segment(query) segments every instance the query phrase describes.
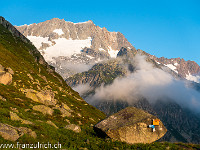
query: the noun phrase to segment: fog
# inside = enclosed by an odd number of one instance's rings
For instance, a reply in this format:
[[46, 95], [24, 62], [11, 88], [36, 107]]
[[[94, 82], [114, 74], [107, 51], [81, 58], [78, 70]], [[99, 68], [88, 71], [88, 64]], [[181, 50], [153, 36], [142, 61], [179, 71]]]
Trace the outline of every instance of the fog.
[[83, 94], [88, 92], [92, 90], [93, 88], [88, 84], [80, 84], [78, 85], [74, 87], [73, 86], [73, 90], [77, 91], [80, 95], [84, 95]]
[[74, 63], [67, 62], [67, 63], [64, 64], [64, 62], [61, 66], [62, 68], [66, 68], [71, 70], [77, 73], [81, 73], [82, 72], [87, 71], [92, 68], [92, 66], [95, 64], [84, 64], [78, 63], [74, 64]]
[[[126, 76], [119, 78], [115, 79], [112, 84], [108, 85], [102, 85], [98, 88], [95, 89], [95, 94], [89, 98], [93, 101], [108, 100], [122, 100], [126, 101], [130, 103], [134, 102], [137, 98], [142, 97], [146, 98], [150, 103], [154, 103], [158, 100], [171, 99], [175, 101], [183, 107], [188, 108], [197, 112], [200, 112], [199, 107], [200, 109], [200, 93], [195, 90], [190, 88], [186, 86], [186, 81], [178, 80], [171, 75], [158, 68], [154, 68], [151, 63], [149, 63], [146, 61], [144, 56], [137, 55], [134, 59], [133, 63], [136, 67], [136, 70], [132, 73], [129, 72]], [[77, 89], [80, 94], [84, 92], [82, 91]], [[89, 89], [89, 87], [86, 88]]]

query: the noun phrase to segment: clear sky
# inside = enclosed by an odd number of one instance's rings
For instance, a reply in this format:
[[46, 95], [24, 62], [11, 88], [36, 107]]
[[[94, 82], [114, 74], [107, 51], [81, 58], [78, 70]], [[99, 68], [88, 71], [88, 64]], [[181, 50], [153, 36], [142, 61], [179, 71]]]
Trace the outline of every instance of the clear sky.
[[124, 34], [130, 43], [138, 49], [141, 49], [149, 53], [158, 57], [176, 58], [177, 57], [183, 58], [186, 60], [193, 60], [200, 64], [200, 0], [126, 0], [103, 0], [99, 1], [95, 0], [90, 1], [78, 0], [9, 0], [0, 1], [0, 15], [4, 17], [14, 25], [19, 25], [37, 23], [56, 18], [64, 19], [67, 21], [71, 21], [76, 23], [91, 20], [97, 25], [101, 27], [105, 27], [110, 31], [118, 31]]

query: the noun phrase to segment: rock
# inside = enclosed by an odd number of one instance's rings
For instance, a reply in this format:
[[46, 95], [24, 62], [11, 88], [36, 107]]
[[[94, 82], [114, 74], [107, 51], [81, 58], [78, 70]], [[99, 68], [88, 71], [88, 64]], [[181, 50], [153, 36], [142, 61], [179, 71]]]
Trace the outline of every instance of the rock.
[[19, 117], [16, 113], [10, 112], [10, 119], [14, 121], [21, 121], [22, 124], [33, 124], [31, 121], [25, 120]]
[[6, 72], [1, 72], [0, 75], [0, 83], [6, 85], [8, 85], [12, 83], [12, 75], [10, 73]]
[[138, 109], [134, 107], [128, 107], [112, 115], [107, 118], [94, 126], [94, 130], [96, 131], [98, 135], [104, 137], [108, 136], [114, 140], [116, 140], [129, 143], [131, 144], [136, 143], [150, 143], [155, 141], [159, 139], [164, 136], [167, 131], [167, 130], [164, 126], [160, 120], [159, 125], [155, 126], [155, 132], [153, 132], [153, 129], [148, 126], [153, 124], [153, 119], [157, 119], [158, 118], [140, 109]]
[[58, 129], [58, 128], [53, 122], [49, 120], [50, 121], [45, 122], [53, 126]]
[[63, 108], [59, 108], [60, 112], [62, 113], [62, 117], [70, 117], [71, 115], [71, 113], [65, 109]]
[[4, 139], [12, 141], [16, 141], [17, 139], [25, 134], [27, 134], [34, 138], [38, 137], [37, 136], [35, 132], [36, 131], [33, 131], [30, 129], [26, 127], [14, 127], [10, 125], [6, 124], [0, 123], [0, 134]]
[[71, 125], [67, 125], [65, 128], [73, 131], [77, 133], [81, 132], [81, 130], [80, 126], [73, 124], [69, 124]]
[[0, 100], [5, 101], [6, 101], [6, 99], [0, 95]]
[[0, 73], [3, 72], [4, 72], [4, 68], [0, 63]]
[[0, 123], [0, 134], [4, 139], [12, 141], [15, 141], [20, 137], [16, 129], [15, 128], [15, 127], [5, 124]]
[[3, 85], [8, 85], [12, 83], [12, 76], [14, 73], [14, 71], [10, 68], [4, 68], [0, 63], [0, 83], [5, 84]]
[[62, 103], [61, 107], [60, 105], [54, 105], [56, 106], [52, 109], [56, 109], [60, 110], [61, 114], [62, 112], [62, 117], [70, 117], [71, 116], [71, 112], [72, 112], [74, 111], [70, 109], [69, 106], [65, 105], [67, 104]]
[[12, 75], [14, 75], [14, 71], [9, 67], [10, 68], [6, 68], [7, 72], [8, 72]]
[[27, 76], [33, 81], [34, 80], [32, 76], [30, 76], [32, 75], [28, 73]]
[[54, 111], [53, 112], [53, 108], [52, 110], [51, 108], [44, 105], [35, 105], [34, 107], [33, 105], [33, 110], [41, 112], [46, 115], [46, 114], [51, 115], [52, 115]]
[[53, 92], [49, 90], [44, 90], [40, 92], [36, 91], [32, 89], [27, 89], [23, 91], [26, 93], [26, 97], [27, 97], [33, 100], [33, 101], [41, 103], [47, 105], [54, 105], [58, 102], [54, 99], [54, 92]]
[[38, 135], [34, 132], [36, 131], [33, 131], [30, 129], [26, 127], [20, 127], [16, 129], [21, 133], [20, 136], [24, 136], [22, 135], [27, 134], [34, 138], [38, 137], [36, 136]]

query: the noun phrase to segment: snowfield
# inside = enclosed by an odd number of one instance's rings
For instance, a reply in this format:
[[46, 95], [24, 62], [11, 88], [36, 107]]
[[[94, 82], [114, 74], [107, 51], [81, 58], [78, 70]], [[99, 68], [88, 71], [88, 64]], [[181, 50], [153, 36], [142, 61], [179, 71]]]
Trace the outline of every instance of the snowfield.
[[[66, 56], [70, 57], [74, 54], [79, 54], [84, 47], [88, 47], [89, 49], [91, 46], [92, 37], [88, 37], [88, 39], [82, 40], [75, 40], [63, 38], [59, 38], [54, 40], [54, 41], [56, 44], [54, 45], [53, 46], [51, 41], [48, 41], [48, 37], [42, 38], [44, 37], [28, 36], [28, 39], [32, 41], [32, 43], [39, 49], [42, 45], [42, 41], [43, 43], [47, 43], [51, 46], [49, 47], [47, 47], [46, 50], [41, 50], [45, 53], [43, 55], [46, 61], [52, 61], [52, 57]], [[60, 34], [61, 34], [61, 30], [55, 30]]]

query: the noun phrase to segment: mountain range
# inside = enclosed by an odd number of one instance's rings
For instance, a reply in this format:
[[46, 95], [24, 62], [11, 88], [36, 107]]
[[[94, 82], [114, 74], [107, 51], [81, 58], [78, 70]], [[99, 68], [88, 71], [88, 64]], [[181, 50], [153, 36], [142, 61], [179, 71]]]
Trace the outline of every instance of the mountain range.
[[[75, 91], [76, 89], [88, 103], [103, 111], [108, 115], [112, 114], [128, 106], [135, 106], [158, 116], [162, 120], [168, 131], [161, 141], [168, 141], [175, 142], [179, 141], [184, 142], [200, 143], [200, 128], [199, 130], [200, 121], [197, 115], [196, 111], [199, 105], [198, 101], [199, 95], [199, 77], [200, 67], [195, 61], [186, 61], [180, 58], [176, 58], [168, 59], [163, 57], [159, 58], [134, 47], [127, 40], [122, 33], [116, 32], [110, 32], [105, 28], [101, 28], [90, 21], [79, 23], [73, 23], [55, 18], [50, 20], [36, 24], [17, 26], [15, 27], [37, 47], [44, 58], [50, 65], [54, 66], [56, 71], [65, 79], [68, 85], [72, 86]], [[197, 103], [196, 107], [193, 103]]]
[[[97, 26], [90, 20], [85, 22], [77, 23], [68, 22], [63, 19], [54, 18], [37, 24], [35, 23], [28, 25], [19, 26], [15, 26], [18, 30], [32, 42], [39, 50], [44, 57], [47, 62], [55, 67], [57, 71], [62, 75], [64, 79], [76, 73], [86, 71], [99, 61], [111, 58], [115, 58], [122, 47], [128, 48], [136, 50], [128, 40], [124, 36], [121, 32], [109, 32], [105, 27], [101, 28], [102, 27]], [[151, 58], [155, 60], [157, 63], [161, 63], [177, 73], [180, 77], [185, 78], [192, 81], [199, 82], [200, 76], [198, 75], [200, 71], [200, 67], [196, 62], [192, 61], [185, 61], [184, 59], [176, 58], [168, 59], [163, 57], [159, 58], [155, 56], [151, 55]], [[75, 64], [82, 67], [81, 70], [76, 68], [73, 64]]]

